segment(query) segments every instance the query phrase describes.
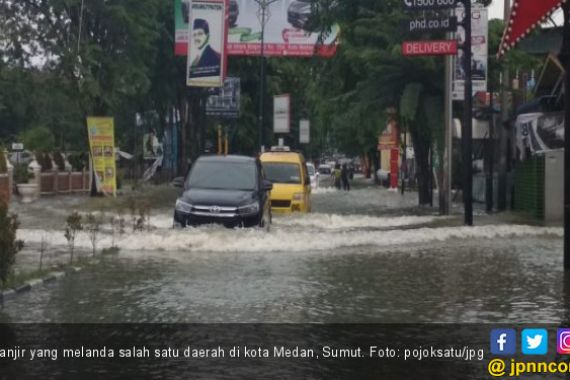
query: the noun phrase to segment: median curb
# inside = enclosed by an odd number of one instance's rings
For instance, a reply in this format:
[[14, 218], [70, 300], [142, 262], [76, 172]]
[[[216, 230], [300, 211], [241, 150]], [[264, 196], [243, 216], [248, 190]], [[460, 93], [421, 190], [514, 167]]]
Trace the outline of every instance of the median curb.
[[0, 306], [5, 301], [12, 299], [19, 294], [26, 293], [37, 287], [47, 284], [53, 283], [60, 279], [69, 275], [81, 272], [84, 269], [81, 267], [72, 267], [66, 272], [56, 271], [58, 272], [50, 272], [45, 276], [41, 278], [30, 280], [14, 288], [11, 288], [0, 292]]

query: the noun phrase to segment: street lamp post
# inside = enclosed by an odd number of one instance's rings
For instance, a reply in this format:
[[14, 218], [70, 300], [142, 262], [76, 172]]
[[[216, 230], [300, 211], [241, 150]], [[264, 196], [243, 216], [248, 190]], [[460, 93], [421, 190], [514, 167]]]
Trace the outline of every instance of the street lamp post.
[[264, 55], [265, 51], [264, 48], [265, 28], [268, 6], [279, 0], [255, 0], [260, 8], [261, 17], [260, 21], [261, 25], [261, 43], [260, 66], [260, 80], [259, 103], [258, 128], [259, 138], [259, 145], [260, 153], [263, 149], [264, 145], [264, 112], [265, 80], [265, 59]]

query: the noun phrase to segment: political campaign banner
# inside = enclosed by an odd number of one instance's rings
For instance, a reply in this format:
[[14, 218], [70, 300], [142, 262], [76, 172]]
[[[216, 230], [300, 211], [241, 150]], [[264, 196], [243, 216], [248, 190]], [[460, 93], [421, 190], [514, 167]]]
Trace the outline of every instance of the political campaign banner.
[[189, 7], [189, 34], [187, 64], [187, 85], [194, 87], [222, 87], [225, 76], [227, 58], [225, 53], [226, 49], [227, 36], [226, 23], [226, 0], [191, 0]]
[[240, 77], [229, 77], [224, 80], [224, 86], [214, 90], [213, 94], [209, 96], [206, 105], [206, 112], [207, 116], [212, 116], [227, 119], [235, 119], [239, 117], [240, 105]]
[[[488, 52], [488, 16], [487, 9], [480, 7], [474, 7], [471, 12], [472, 22], [472, 56], [471, 60], [472, 78], [472, 86], [473, 94], [487, 91]], [[464, 100], [465, 73], [464, 68], [464, 54], [463, 50], [459, 49], [455, 58], [452, 87], [452, 100]], [[460, 45], [465, 42], [465, 32], [463, 27], [458, 27], [456, 36]], [[456, 15], [459, 21], [463, 20], [465, 16], [465, 9], [462, 7], [456, 9]]]
[[[228, 37], [227, 54], [241, 56], [261, 56], [261, 37], [262, 21], [265, 21], [264, 36], [264, 56], [289, 56], [304, 57], [316, 55], [327, 56], [333, 56], [336, 52], [336, 44], [340, 30], [338, 24], [334, 24], [324, 38], [319, 42], [320, 32], [312, 30], [309, 20], [318, 3], [306, 0], [282, 0], [274, 2], [268, 5], [264, 17], [256, 0], [228, 0]], [[175, 0], [175, 34], [176, 44], [175, 51], [176, 55], [186, 55], [188, 46], [192, 42], [188, 40], [190, 0]]]
[[564, 139], [565, 135], [564, 126], [564, 115], [561, 111], [557, 113], [531, 113], [518, 115], [515, 122], [516, 144], [516, 159], [523, 160], [533, 154], [550, 150], [560, 149], [564, 148]]
[[110, 117], [88, 117], [87, 122], [89, 141], [91, 153], [92, 164], [97, 191], [107, 195], [116, 196], [116, 172], [114, 140], [114, 119]]

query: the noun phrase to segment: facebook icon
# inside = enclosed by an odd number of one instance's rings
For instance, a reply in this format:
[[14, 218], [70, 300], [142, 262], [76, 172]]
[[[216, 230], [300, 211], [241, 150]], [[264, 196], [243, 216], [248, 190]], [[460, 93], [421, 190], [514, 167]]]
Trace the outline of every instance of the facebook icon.
[[491, 331], [490, 346], [490, 350], [492, 354], [499, 355], [514, 355], [516, 352], [516, 333], [514, 329], [494, 329]]

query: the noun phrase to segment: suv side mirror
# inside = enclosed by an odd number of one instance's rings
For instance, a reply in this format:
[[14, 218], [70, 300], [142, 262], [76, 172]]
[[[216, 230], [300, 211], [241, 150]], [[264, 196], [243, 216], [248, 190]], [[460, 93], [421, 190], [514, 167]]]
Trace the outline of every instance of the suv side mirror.
[[177, 177], [173, 179], [171, 183], [173, 187], [182, 188], [184, 187], [184, 177]]
[[267, 191], [271, 191], [273, 189], [273, 185], [272, 182], [268, 181], [269, 180], [264, 180], [263, 183], [263, 190]]

